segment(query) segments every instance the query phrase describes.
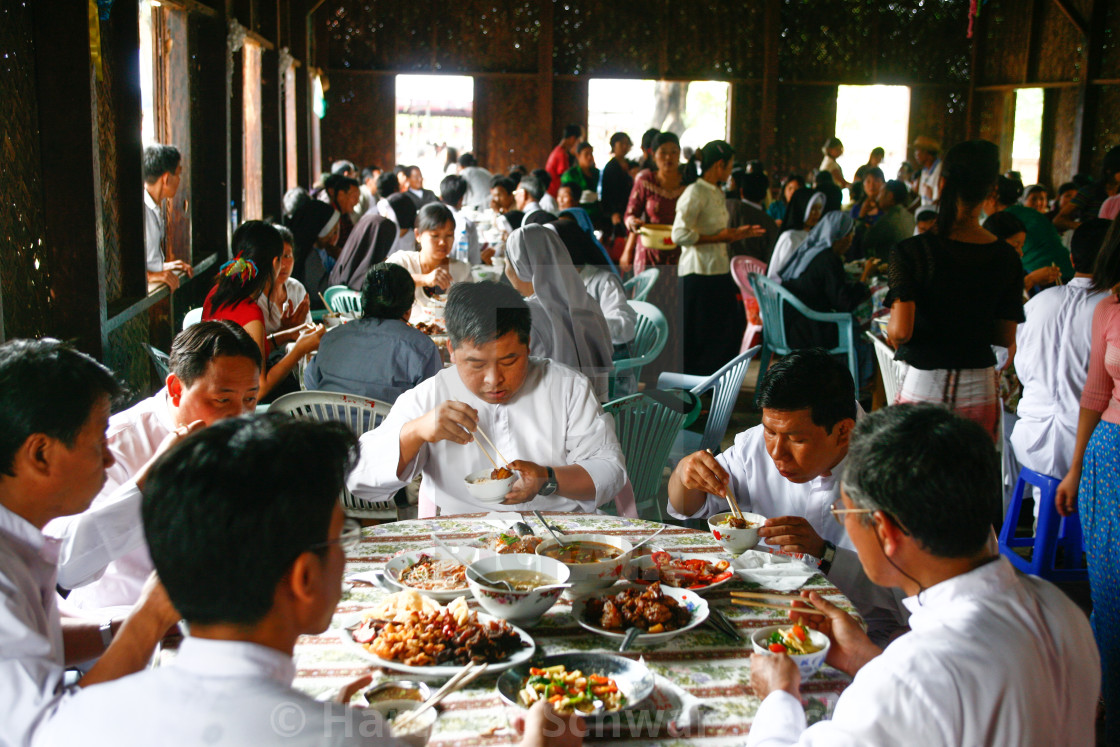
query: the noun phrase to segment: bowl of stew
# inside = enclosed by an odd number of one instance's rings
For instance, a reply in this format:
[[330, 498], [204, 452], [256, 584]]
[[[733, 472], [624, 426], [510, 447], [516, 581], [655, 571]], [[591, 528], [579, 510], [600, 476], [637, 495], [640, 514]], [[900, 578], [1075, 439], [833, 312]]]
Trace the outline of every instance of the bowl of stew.
[[[552, 558], [533, 554], [511, 553], [479, 559], [467, 567], [466, 574], [467, 582], [473, 596], [487, 613], [527, 628], [537, 623], [547, 610], [553, 606], [565, 590], [570, 573], [566, 565]], [[513, 587], [512, 591], [496, 584], [503, 580]]]
[[709, 517], [707, 521], [710, 530], [714, 538], [730, 553], [738, 555], [756, 546], [759, 541], [758, 531], [766, 521], [766, 517], [755, 513], [741, 512], [746, 525], [739, 526], [731, 512], [724, 512]]
[[624, 538], [599, 534], [563, 534], [564, 547], [560, 547], [555, 539], [549, 538], [537, 547], [536, 554], [555, 559], [565, 564], [570, 571], [568, 582], [572, 587], [565, 593], [570, 599], [610, 586], [621, 578], [630, 559], [632, 544]]

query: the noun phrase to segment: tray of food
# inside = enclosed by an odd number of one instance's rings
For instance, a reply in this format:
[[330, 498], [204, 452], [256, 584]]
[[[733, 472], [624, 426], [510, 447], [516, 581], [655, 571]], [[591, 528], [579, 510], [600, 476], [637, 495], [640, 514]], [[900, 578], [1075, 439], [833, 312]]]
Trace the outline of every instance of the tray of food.
[[664, 586], [691, 590], [701, 594], [729, 583], [735, 577], [729, 561], [716, 555], [691, 555], [671, 554], [662, 550], [658, 550], [632, 560], [628, 575], [634, 583], [645, 584], [659, 582]]
[[538, 700], [548, 700], [559, 715], [578, 713], [585, 716], [595, 710], [592, 721], [635, 706], [646, 699], [654, 689], [654, 677], [644, 664], [621, 656], [601, 653], [571, 653], [553, 655], [537, 659], [507, 670], [498, 679], [497, 688], [500, 695], [508, 704], [527, 709]]
[[662, 643], [698, 626], [707, 620], [709, 613], [707, 602], [692, 591], [665, 586], [656, 581], [648, 586], [632, 585], [620, 589], [616, 587], [597, 595], [575, 600], [572, 610], [573, 618], [584, 628], [612, 639], [622, 640], [629, 628], [636, 627], [643, 631], [633, 642], [637, 645], [649, 645]]
[[373, 608], [357, 614], [347, 621], [341, 632], [342, 640], [364, 659], [386, 668], [417, 675], [452, 676], [470, 662], [488, 662], [491, 671], [501, 671], [529, 660], [537, 650], [534, 641], [525, 631], [502, 620], [470, 610], [465, 599], [457, 598], [444, 607], [414, 591], [406, 591], [391, 595]]
[[466, 566], [483, 557], [489, 557], [494, 552], [478, 547], [458, 547], [458, 562], [447, 559], [444, 553], [436, 547], [400, 553], [385, 564], [384, 576], [391, 586], [400, 589], [412, 589], [441, 603], [445, 603], [470, 593], [466, 578]]

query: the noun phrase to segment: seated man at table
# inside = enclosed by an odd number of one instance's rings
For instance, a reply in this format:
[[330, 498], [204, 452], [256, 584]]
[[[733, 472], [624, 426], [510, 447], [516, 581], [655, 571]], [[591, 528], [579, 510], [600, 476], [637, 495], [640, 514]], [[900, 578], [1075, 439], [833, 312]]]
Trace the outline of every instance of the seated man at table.
[[832, 638], [827, 662], [855, 677], [838, 701], [832, 718], [806, 728], [797, 667], [787, 655], [751, 656], [752, 686], [761, 703], [747, 741], [748, 746], [805, 745], [1090, 745], [1095, 743], [1095, 719], [1101, 680], [1097, 648], [1086, 616], [1061, 590], [1040, 578], [1019, 574], [997, 551], [990, 527], [991, 496], [999, 493], [1000, 465], [990, 437], [979, 425], [934, 405], [897, 405], [877, 411], [856, 426], [842, 478], [841, 504], [836, 510], [858, 550], [860, 562], [875, 583], [901, 589], [912, 612], [911, 631], [881, 650], [868, 639], [854, 619], [814, 593], [804, 594], [826, 617], [795, 615]]
[[149, 584], [140, 602], [118, 629], [92, 621], [61, 618], [56, 590], [58, 544], [40, 531], [51, 518], [85, 511], [101, 486], [113, 457], [103, 444], [112, 398], [119, 390], [111, 372], [92, 359], [56, 340], [13, 340], [0, 347], [0, 671], [0, 699], [6, 712], [0, 723], [0, 745], [27, 745], [41, 728], [72, 702], [72, 692], [63, 686], [64, 666], [101, 657], [80, 682], [83, 687], [102, 683], [145, 667], [157, 642], [179, 618], [157, 581]]
[[[159, 392], [110, 418], [105, 442], [114, 462], [106, 471], [106, 481], [87, 513], [54, 521], [46, 529], [46, 534], [65, 539], [59, 562], [59, 586], [72, 590], [66, 603], [87, 611], [134, 604], [153, 568], [144, 543], [139, 513], [139, 494], [120, 489], [135, 479], [154, 456], [162, 441], [178, 428], [197, 422], [209, 425], [221, 419], [255, 410], [261, 362], [260, 349], [242, 326], [226, 320], [198, 322], [177, 335], [172, 344], [166, 385]], [[78, 532], [93, 532], [106, 539], [93, 545], [78, 546], [71, 541]]]
[[[153, 467], [141, 510], [150, 554], [172, 601], [191, 627], [173, 663], [82, 692], [41, 733], [43, 744], [150, 745], [396, 745], [379, 714], [334, 702], [321, 702], [292, 688], [296, 670], [292, 652], [299, 635], [320, 633], [327, 628], [339, 602], [346, 554], [362, 536], [360, 524], [344, 516], [338, 496], [356, 456], [357, 440], [343, 425], [269, 415], [229, 419], [197, 432], [174, 447]], [[344, 701], [370, 678], [365, 677], [343, 688], [340, 699]], [[524, 745], [539, 743], [540, 734], [531, 732]], [[530, 717], [529, 729], [542, 730]]]
[[[492, 468], [491, 457], [500, 467], [510, 457], [509, 468], [518, 474], [504, 501], [522, 511], [538, 509], [592, 512], [616, 496], [626, 481], [624, 461], [612, 422], [599, 405], [590, 382], [582, 373], [549, 359], [529, 358], [531, 311], [516, 291], [505, 285], [485, 282], [454, 284], [449, 292], [445, 314], [452, 365], [399, 397], [381, 426], [361, 436], [361, 459], [347, 483], [356, 497], [380, 500], [408, 484], [417, 474], [423, 473], [420, 494], [421, 515], [461, 513], [493, 510], [496, 504], [479, 501], [467, 491], [466, 475]], [[477, 430], [493, 441], [477, 439]]]
[[738, 500], [741, 509], [768, 517], [758, 535], [777, 551], [805, 553], [821, 560], [820, 571], [856, 605], [876, 639], [885, 641], [904, 627], [906, 615], [892, 594], [873, 585], [863, 573], [850, 540], [828, 511], [839, 495], [839, 475], [848, 451], [849, 439], [857, 414], [854, 384], [847, 367], [821, 349], [797, 350], [769, 368], [757, 394], [763, 423], [737, 435], [733, 446], [716, 457], [703, 450], [683, 458], [670, 477], [668, 514], [679, 519], [704, 518], [728, 510], [724, 494], [729, 491]]

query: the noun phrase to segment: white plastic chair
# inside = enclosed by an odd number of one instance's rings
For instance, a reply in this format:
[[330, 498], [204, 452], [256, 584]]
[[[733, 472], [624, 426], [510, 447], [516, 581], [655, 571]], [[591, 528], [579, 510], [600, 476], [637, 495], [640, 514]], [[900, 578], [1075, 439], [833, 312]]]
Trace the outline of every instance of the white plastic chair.
[[[358, 436], [380, 425], [391, 409], [391, 404], [362, 396], [325, 391], [304, 391], [289, 393], [278, 398], [270, 405], [269, 412], [284, 412], [294, 417], [315, 420], [322, 422], [335, 421], [345, 424]], [[355, 498], [345, 486], [340, 499], [347, 515], [360, 518], [398, 519], [397, 503], [391, 498], [381, 501], [371, 501]]]
[[895, 351], [879, 337], [869, 331], [864, 334], [872, 342], [883, 382], [886, 402], [888, 406], [893, 405], [902, 386], [901, 367], [894, 359]]

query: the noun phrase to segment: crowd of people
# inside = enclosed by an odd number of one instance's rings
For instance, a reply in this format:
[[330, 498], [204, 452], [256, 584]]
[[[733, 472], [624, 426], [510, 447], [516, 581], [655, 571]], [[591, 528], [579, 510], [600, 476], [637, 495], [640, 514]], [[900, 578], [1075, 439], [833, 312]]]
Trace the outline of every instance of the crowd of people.
[[[1101, 177], [1054, 193], [1001, 173], [998, 148], [985, 140], [959, 143], [945, 151], [927, 136], [913, 143], [917, 168], [886, 181], [879, 148], [849, 183], [837, 162], [844, 145], [831, 137], [818, 173], [772, 180], [761, 163], [741, 161], [726, 141], [711, 141], [686, 160], [673, 132], [646, 132], [639, 163], [628, 161], [631, 138], [616, 132], [601, 173], [581, 127], [572, 125], [541, 168], [493, 175], [467, 153], [433, 193], [416, 166], [382, 170], [341, 161], [311, 189], [289, 191], [279, 220], [241, 223], [197, 322], [175, 336], [164, 386], [152, 396], [114, 414], [118, 383], [103, 365], [55, 340], [15, 340], [0, 346], [0, 687], [10, 705], [0, 744], [287, 743], [268, 720], [280, 702], [298, 709], [306, 744], [394, 744], [379, 716], [337, 703], [321, 704], [291, 689], [295, 640], [324, 630], [337, 606], [345, 553], [361, 535], [336, 500], [344, 485], [359, 499], [384, 500], [419, 479], [419, 516], [487, 511], [461, 479], [479, 467], [474, 434], [484, 431], [516, 477], [504, 502], [514, 510], [634, 511], [624, 457], [605, 403], [612, 395], [612, 361], [627, 354], [636, 323], [621, 283], [624, 272], [662, 271], [649, 297], [669, 318], [675, 370], [709, 374], [739, 353], [746, 316], [729, 265], [740, 254], [767, 264], [766, 273], [815, 310], [852, 312], [873, 299], [871, 280], [887, 262], [881, 302], [902, 380], [895, 405], [865, 415], [859, 380], [827, 350], [835, 343], [805, 319], [789, 328], [799, 350], [771, 365], [757, 392], [762, 424], [737, 434], [727, 451], [688, 454], [673, 469], [664, 498], [667, 512], [680, 521], [711, 516], [730, 489], [744, 507], [768, 517], [758, 535], [775, 550], [818, 558], [820, 571], [853, 602], [866, 627], [812, 592], [805, 595], [825, 616], [804, 620], [831, 637], [830, 664], [854, 677], [829, 720], [806, 727], [797, 668], [786, 656], [751, 657], [753, 697], [760, 701], [747, 744], [898, 744], [920, 734], [928, 744], [1092, 744], [1101, 687], [1110, 739], [1120, 731], [1120, 626], [1116, 514], [1120, 448], [1120, 228], [1120, 146], [1107, 152]], [[1092, 590], [1093, 622], [1054, 585], [1016, 573], [994, 543], [1004, 512], [997, 449], [1006, 405], [1000, 382], [1014, 380], [1022, 394], [1008, 447], [1022, 466], [1059, 479], [1054, 509], [1082, 521]], [[258, 403], [299, 388], [299, 366], [305, 388], [366, 395], [392, 405], [384, 421], [358, 439], [336, 426], [252, 414]], [[145, 152], [145, 204], [174, 197], [182, 167], [174, 147], [157, 145]], [[580, 722], [560, 720], [544, 703], [530, 711], [523, 744], [578, 744]], [[311, 315], [334, 284], [361, 292], [362, 313], [329, 331]], [[192, 268], [162, 254], [163, 225], [149, 214], [149, 279], [171, 285]], [[190, 628], [174, 666], [142, 672], [154, 647], [182, 619]], [[671, 243], [653, 249], [637, 237], [650, 224], [667, 227]], [[417, 320], [437, 323], [446, 337], [447, 361]]]

